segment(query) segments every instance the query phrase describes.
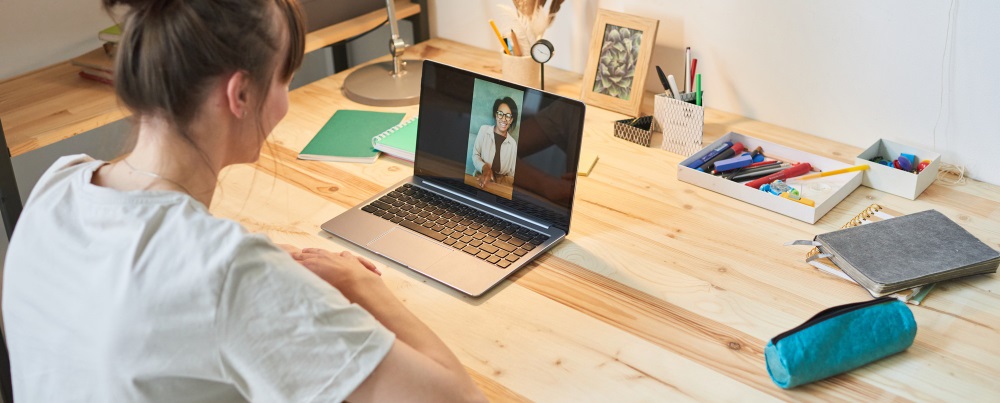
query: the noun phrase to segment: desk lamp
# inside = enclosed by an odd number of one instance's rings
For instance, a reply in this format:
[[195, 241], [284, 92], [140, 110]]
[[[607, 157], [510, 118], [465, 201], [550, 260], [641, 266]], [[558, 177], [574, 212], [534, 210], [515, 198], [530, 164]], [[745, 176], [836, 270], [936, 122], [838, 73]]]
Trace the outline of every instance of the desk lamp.
[[420, 83], [422, 74], [422, 64], [415, 60], [407, 66], [407, 62], [401, 59], [407, 45], [400, 36], [396, 17], [394, 0], [386, 0], [391, 36], [389, 46], [392, 61], [371, 64], [358, 69], [351, 73], [344, 81], [343, 90], [346, 96], [353, 101], [363, 104], [377, 106], [400, 106], [413, 105], [419, 102]]

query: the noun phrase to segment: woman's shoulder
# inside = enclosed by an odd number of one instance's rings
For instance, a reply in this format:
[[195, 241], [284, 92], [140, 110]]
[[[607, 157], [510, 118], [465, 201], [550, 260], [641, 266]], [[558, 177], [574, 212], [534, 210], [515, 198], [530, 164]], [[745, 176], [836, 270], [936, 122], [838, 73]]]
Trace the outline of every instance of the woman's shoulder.
[[39, 184], [43, 183], [48, 179], [73, 173], [86, 168], [92, 165], [105, 163], [103, 161], [95, 159], [86, 154], [76, 154], [63, 156], [57, 159], [43, 174], [39, 180]]
[[494, 130], [494, 125], [482, 125], [477, 133], [481, 136], [492, 135]]
[[106, 162], [97, 160], [85, 154], [77, 154], [75, 155], [69, 155], [58, 158], [42, 175], [36, 183], [31, 193], [32, 195], [45, 192], [46, 190], [60, 185], [68, 183], [67, 179], [71, 178], [79, 173], [95, 166]]

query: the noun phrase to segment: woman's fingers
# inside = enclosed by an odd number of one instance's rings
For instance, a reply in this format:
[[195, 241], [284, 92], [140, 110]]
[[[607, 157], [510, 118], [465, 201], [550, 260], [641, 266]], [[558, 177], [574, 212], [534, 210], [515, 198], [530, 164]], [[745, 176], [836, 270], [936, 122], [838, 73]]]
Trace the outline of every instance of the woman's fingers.
[[280, 248], [287, 253], [288, 253], [296, 260], [301, 260], [297, 257], [300, 253], [301, 249], [289, 244], [275, 244]]
[[361, 264], [364, 268], [380, 276], [381, 272], [377, 268], [374, 263], [362, 257], [357, 256], [346, 250], [336, 253], [330, 252], [322, 249], [314, 248], [305, 248], [294, 257], [305, 265], [310, 269], [311, 264], [307, 265], [306, 263], [313, 263], [318, 260], [325, 258], [332, 262], [343, 261], [356, 261]]
[[374, 263], [362, 257], [357, 257], [358, 261], [369, 270], [380, 276], [381, 276], [381, 273], [377, 268]]

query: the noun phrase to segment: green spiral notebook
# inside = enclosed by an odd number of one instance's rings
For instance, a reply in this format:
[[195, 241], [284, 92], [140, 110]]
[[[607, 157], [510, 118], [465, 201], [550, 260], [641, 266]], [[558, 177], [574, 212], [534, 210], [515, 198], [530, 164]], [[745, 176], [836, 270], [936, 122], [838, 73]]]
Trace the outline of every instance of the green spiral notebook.
[[415, 149], [417, 136], [418, 118], [414, 117], [395, 126], [372, 138], [371, 142], [374, 149], [381, 151], [391, 156], [413, 162], [415, 157]]
[[298, 159], [345, 162], [355, 162], [372, 163], [377, 159], [379, 151], [372, 147], [372, 138], [399, 123], [405, 115], [404, 113], [395, 113], [355, 110], [338, 110], [298, 155]]

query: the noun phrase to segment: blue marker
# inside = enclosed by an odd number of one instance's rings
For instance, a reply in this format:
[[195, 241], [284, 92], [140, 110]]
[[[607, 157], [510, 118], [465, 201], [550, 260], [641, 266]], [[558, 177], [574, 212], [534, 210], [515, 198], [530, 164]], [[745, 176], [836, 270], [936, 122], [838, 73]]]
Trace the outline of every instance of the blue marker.
[[719, 154], [732, 147], [733, 143], [728, 141], [721, 144], [715, 149], [711, 150], [711, 151], [699, 159], [690, 163], [688, 167], [693, 169], [697, 169], [710, 160]]
[[721, 160], [715, 162], [714, 169], [719, 172], [728, 171], [735, 169], [744, 167], [749, 165], [752, 163], [752, 159], [749, 153], [745, 153], [742, 155]]

